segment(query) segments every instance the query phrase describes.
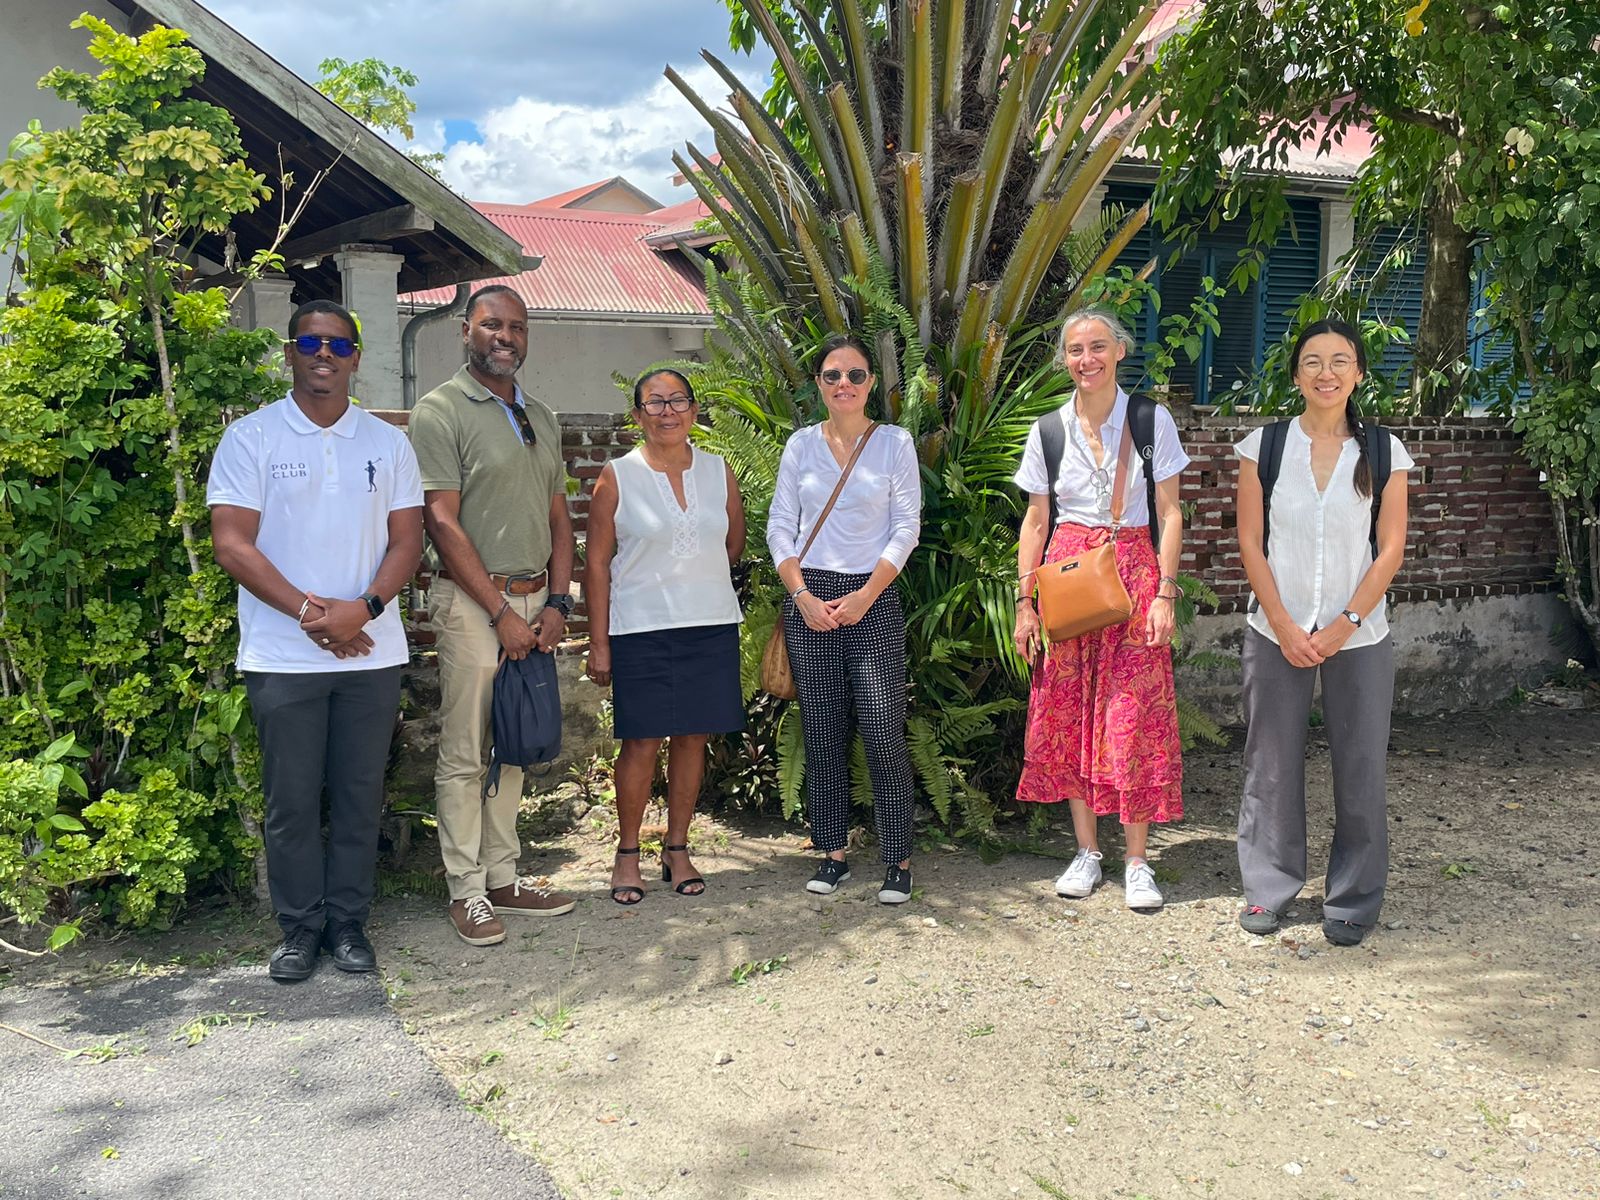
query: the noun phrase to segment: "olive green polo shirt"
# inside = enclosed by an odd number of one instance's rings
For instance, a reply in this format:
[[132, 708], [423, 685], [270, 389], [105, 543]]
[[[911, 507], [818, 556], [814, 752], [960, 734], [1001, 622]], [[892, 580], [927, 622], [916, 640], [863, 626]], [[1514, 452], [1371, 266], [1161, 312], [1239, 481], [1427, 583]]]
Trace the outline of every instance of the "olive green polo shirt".
[[[459, 491], [461, 523], [489, 573], [513, 574], [547, 569], [552, 543], [549, 517], [551, 497], [566, 495], [566, 473], [561, 447], [561, 430], [553, 412], [537, 399], [523, 395], [525, 411], [538, 442], [527, 447], [511, 420], [503, 404], [463, 367], [450, 379], [419, 400], [409, 419], [410, 441], [417, 457], [424, 491]], [[438, 553], [430, 544], [427, 558], [430, 566], [439, 566]]]

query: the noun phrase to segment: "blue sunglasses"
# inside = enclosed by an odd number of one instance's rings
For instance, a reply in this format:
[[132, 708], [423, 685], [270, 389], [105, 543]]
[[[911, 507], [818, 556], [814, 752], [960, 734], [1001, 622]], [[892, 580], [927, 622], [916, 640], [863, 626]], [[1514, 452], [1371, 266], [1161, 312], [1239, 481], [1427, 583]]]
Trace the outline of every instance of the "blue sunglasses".
[[338, 358], [349, 358], [357, 351], [358, 345], [353, 339], [342, 337], [330, 337], [314, 335], [299, 335], [285, 343], [295, 347], [301, 355], [310, 356], [319, 352], [324, 345]]

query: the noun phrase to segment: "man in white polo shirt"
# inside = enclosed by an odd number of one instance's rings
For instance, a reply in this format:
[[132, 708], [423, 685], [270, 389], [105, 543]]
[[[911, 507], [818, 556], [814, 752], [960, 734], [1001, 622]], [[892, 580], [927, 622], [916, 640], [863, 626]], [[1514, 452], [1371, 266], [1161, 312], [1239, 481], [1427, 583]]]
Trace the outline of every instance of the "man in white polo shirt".
[[[400, 675], [409, 653], [394, 599], [420, 563], [423, 493], [415, 457], [403, 432], [351, 404], [348, 381], [360, 363], [359, 336], [351, 313], [330, 301], [310, 301], [293, 313], [284, 352], [293, 377], [290, 395], [228, 425], [213, 460], [207, 488], [216, 561], [239, 583], [239, 668], [243, 674], [261, 746], [265, 844], [272, 906], [285, 938], [270, 960], [270, 977], [290, 983], [310, 976], [325, 945], [342, 971], [373, 971], [376, 957], [364, 931], [374, 889], [384, 773], [400, 697]], [[323, 791], [327, 791], [327, 845], [321, 837]]]

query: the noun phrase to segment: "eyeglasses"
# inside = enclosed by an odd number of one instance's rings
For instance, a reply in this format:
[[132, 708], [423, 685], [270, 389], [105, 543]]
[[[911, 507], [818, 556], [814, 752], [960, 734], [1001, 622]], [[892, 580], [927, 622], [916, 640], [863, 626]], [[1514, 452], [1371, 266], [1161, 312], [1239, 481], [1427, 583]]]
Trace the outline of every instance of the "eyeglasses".
[[1093, 489], [1096, 509], [1109, 511], [1111, 494], [1111, 478], [1108, 470], [1103, 467], [1092, 469], [1090, 477]]
[[847, 379], [852, 385], [861, 386], [869, 377], [869, 371], [859, 368], [855, 368], [847, 371], [843, 371], [839, 369], [830, 369], [820, 372], [819, 377], [823, 383], [830, 386], [838, 384], [843, 379]]
[[342, 337], [332, 337], [303, 334], [285, 342], [285, 346], [292, 345], [301, 355], [308, 356], [316, 354], [325, 346], [338, 358], [349, 358], [357, 351], [358, 345], [353, 339]]
[[1334, 373], [1342, 375], [1352, 370], [1356, 365], [1356, 361], [1352, 356], [1338, 355], [1324, 363], [1322, 359], [1314, 357], [1305, 358], [1300, 360], [1300, 369], [1304, 372], [1311, 375], [1318, 375], [1322, 373], [1325, 367]]
[[516, 422], [523, 441], [528, 446], [537, 446], [537, 436], [522, 406], [514, 403], [507, 406]]
[[669, 407], [674, 413], [685, 413], [696, 403], [694, 399], [685, 395], [679, 394], [664, 398], [654, 398], [642, 401], [640, 406], [645, 413], [654, 416], [663, 415]]

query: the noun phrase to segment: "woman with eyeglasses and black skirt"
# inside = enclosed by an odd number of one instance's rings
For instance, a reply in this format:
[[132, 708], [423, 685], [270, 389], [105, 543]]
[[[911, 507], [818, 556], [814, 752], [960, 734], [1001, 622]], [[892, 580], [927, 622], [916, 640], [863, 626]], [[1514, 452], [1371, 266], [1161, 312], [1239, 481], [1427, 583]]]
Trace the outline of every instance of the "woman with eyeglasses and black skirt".
[[596, 482], [589, 517], [584, 593], [590, 620], [589, 677], [614, 689], [613, 725], [621, 746], [615, 772], [620, 837], [611, 879], [611, 899], [622, 905], [638, 904], [646, 895], [639, 864], [639, 834], [663, 740], [668, 742], [667, 790], [668, 828], [662, 856], [662, 879], [680, 895], [700, 895], [706, 888], [688, 855], [688, 833], [703, 776], [708, 738], [744, 729], [739, 670], [739, 631], [742, 615], [729, 570], [745, 548], [745, 518], [737, 482], [724, 460], [690, 444], [699, 408], [689, 381], [675, 370], [646, 372], [635, 384], [633, 414], [644, 435], [634, 450], [606, 465]]
[[806, 889], [828, 895], [851, 877], [845, 853], [851, 822], [850, 751], [855, 731], [863, 738], [874, 799], [874, 815], [885, 878], [877, 899], [891, 905], [911, 899], [910, 861], [914, 784], [905, 737], [907, 675], [904, 617], [894, 582], [919, 540], [921, 506], [920, 474], [912, 437], [899, 426], [877, 424], [865, 412], [875, 382], [866, 345], [855, 336], [835, 334], [819, 348], [816, 382], [829, 416], [794, 433], [785, 446], [768, 519], [767, 544], [788, 594], [783, 617], [789, 660], [798, 693], [805, 741], [807, 813], [814, 845], [824, 856]]

